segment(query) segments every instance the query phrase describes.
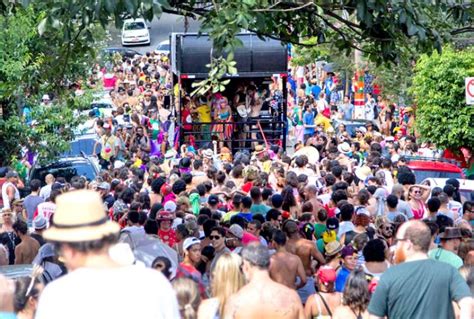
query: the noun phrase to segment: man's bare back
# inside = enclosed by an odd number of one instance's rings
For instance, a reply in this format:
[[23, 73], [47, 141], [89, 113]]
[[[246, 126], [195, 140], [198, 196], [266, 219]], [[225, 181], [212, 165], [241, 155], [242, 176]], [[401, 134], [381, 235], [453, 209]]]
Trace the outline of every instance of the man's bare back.
[[313, 274], [313, 270], [311, 264], [312, 257], [316, 259], [319, 263], [323, 263], [324, 261], [322, 254], [318, 251], [315, 245], [312, 241], [301, 238], [290, 238], [287, 243], [286, 248], [289, 252], [296, 255], [300, 258], [302, 262], [307, 275], [310, 276]]
[[224, 319], [304, 319], [304, 311], [300, 299], [294, 290], [290, 289], [285, 286], [273, 281], [268, 276], [266, 280], [260, 280], [257, 282], [251, 282], [242, 288], [238, 293], [231, 297], [225, 311]]
[[313, 207], [313, 214], [316, 218], [318, 212], [319, 212], [322, 207], [323, 207], [320, 201], [315, 197], [308, 200], [310, 201]]
[[[297, 289], [303, 286], [306, 282], [306, 277], [305, 270], [303, 264], [301, 260], [298, 256], [284, 251], [281, 251], [274, 254], [271, 258], [270, 266], [269, 270], [270, 276], [273, 280], [288, 287], [292, 289]], [[300, 276], [300, 283], [298, 287], [296, 284], [296, 278]]]

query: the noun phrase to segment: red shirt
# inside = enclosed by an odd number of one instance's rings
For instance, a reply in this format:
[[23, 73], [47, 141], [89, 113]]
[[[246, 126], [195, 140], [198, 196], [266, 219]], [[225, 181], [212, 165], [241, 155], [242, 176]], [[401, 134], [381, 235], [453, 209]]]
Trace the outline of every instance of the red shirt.
[[244, 185], [242, 185], [241, 189], [245, 192], [247, 193], [251, 191], [250, 190], [253, 186], [253, 182], [249, 182], [245, 183]]
[[188, 124], [184, 124], [183, 127], [184, 130], [192, 130], [192, 124], [191, 111], [186, 108], [182, 110], [181, 115], [182, 119], [182, 123], [186, 123]]
[[161, 240], [166, 244], [172, 248], [174, 248], [174, 247], [177, 242], [176, 234], [174, 230], [172, 229], [167, 230], [169, 231], [165, 231], [160, 229], [158, 232], [158, 235]]
[[202, 299], [204, 299], [208, 298], [205, 286], [202, 280], [202, 276], [201, 274], [194, 266], [185, 264], [186, 263], [180, 263], [176, 271], [176, 274], [175, 278], [186, 278], [191, 279], [197, 283], [200, 293]]
[[330, 208], [328, 204], [325, 204], [324, 207], [327, 212], [327, 216], [330, 218], [335, 217], [336, 213], [336, 207]]

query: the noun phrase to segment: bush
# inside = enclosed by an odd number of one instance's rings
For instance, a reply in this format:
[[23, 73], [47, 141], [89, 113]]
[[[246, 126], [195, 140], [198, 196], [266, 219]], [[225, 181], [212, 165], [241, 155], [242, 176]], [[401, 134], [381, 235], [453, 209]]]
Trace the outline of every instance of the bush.
[[442, 54], [435, 53], [430, 56], [424, 55], [418, 61], [415, 70], [415, 76], [413, 81], [412, 92], [416, 101], [416, 128], [421, 140], [434, 142], [439, 148], [457, 150], [461, 147], [466, 146], [470, 147], [474, 146], [474, 106], [466, 105], [465, 94], [465, 78], [474, 76], [474, 48], [460, 51], [447, 47]]

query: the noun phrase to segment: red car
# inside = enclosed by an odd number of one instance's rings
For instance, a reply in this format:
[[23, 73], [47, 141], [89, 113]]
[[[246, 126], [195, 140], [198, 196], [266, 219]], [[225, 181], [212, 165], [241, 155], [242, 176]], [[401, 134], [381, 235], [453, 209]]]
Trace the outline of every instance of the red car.
[[420, 182], [428, 178], [452, 178], [461, 179], [465, 178], [464, 174], [462, 170], [454, 161], [450, 161], [441, 159], [424, 159], [414, 158], [412, 159], [407, 159], [407, 165], [414, 173], [416, 177], [416, 181]]

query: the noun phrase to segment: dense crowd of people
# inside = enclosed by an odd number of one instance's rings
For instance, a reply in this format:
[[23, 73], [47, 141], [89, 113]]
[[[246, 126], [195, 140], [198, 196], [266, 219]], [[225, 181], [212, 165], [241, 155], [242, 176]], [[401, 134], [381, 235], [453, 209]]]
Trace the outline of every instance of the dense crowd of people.
[[[280, 94], [276, 81], [267, 88], [259, 88], [253, 83], [240, 84], [235, 93], [192, 97], [183, 94], [183, 109], [168, 97], [181, 94], [179, 86], [172, 88], [168, 57], [148, 52], [145, 56], [116, 60], [105, 68], [97, 67], [84, 85], [105, 87], [117, 110], [108, 116], [101, 110], [91, 110], [85, 129], [94, 131], [98, 138], [93, 152], [102, 170], [94, 181], [75, 175], [69, 180], [49, 173], [44, 180], [28, 180], [30, 195], [21, 196], [26, 180], [12, 167], [2, 177], [2, 201], [0, 237], [0, 265], [33, 264], [33, 274], [12, 281], [0, 276], [0, 318], [201, 318], [430, 318], [473, 318], [472, 295], [474, 288], [474, 255], [472, 231], [474, 224], [474, 202], [461, 197], [459, 180], [450, 178], [440, 189], [420, 182], [406, 164], [405, 155], [437, 156], [435, 145], [418, 143], [414, 133], [413, 108], [401, 108], [387, 102], [377, 90], [368, 90], [364, 106], [354, 106], [350, 96], [343, 96], [336, 75], [329, 71], [321, 78], [304, 69], [295, 68], [288, 79], [290, 89], [288, 114], [293, 151], [285, 153], [280, 144], [269, 143], [262, 133], [250, 133], [254, 122], [241, 126], [228, 124], [258, 117], [264, 104]], [[355, 138], [343, 125], [333, 128], [333, 122], [339, 119], [350, 120], [355, 118], [368, 119], [367, 125], [355, 129]], [[233, 152], [233, 137], [253, 139], [237, 152]], [[180, 129], [192, 131], [197, 122], [200, 136], [188, 135], [181, 146]]]

